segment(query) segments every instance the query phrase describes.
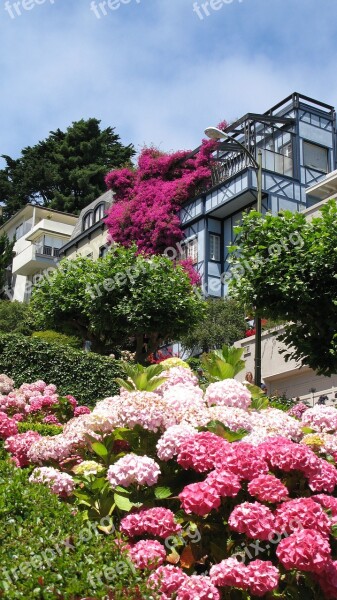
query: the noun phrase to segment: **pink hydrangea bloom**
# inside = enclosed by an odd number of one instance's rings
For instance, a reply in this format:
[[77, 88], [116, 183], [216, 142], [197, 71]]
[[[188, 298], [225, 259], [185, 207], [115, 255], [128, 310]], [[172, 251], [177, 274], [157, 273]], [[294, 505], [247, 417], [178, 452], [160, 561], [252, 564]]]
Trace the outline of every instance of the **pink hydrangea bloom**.
[[0, 412], [0, 439], [6, 439], [11, 436], [16, 435], [18, 432], [17, 424], [16, 420], [12, 419], [9, 418], [6, 413], [2, 412]]
[[332, 493], [336, 487], [337, 481], [337, 471], [334, 466], [323, 459], [318, 459], [317, 465], [317, 469], [312, 469], [311, 472], [307, 473], [309, 484], [310, 489], [313, 491], [324, 491]]
[[281, 504], [277, 509], [275, 513], [276, 530], [281, 533], [285, 532], [289, 534], [293, 531], [304, 528], [318, 531], [323, 536], [328, 537], [331, 529], [331, 524], [330, 520], [319, 504], [310, 498], [297, 498], [299, 499], [290, 500]]
[[1, 373], [0, 378], [0, 394], [4, 394], [4, 395], [8, 394], [13, 390], [14, 386], [14, 381], [6, 375]]
[[160, 567], [163, 563], [166, 557], [166, 552], [164, 546], [160, 542], [152, 540], [141, 540], [135, 544], [130, 547], [129, 552], [132, 561], [138, 569], [148, 569], [152, 570]]
[[50, 467], [39, 467], [34, 470], [29, 479], [30, 483], [37, 483], [46, 484], [54, 494], [65, 497], [71, 495], [75, 486], [75, 484], [72, 477], [66, 473], [63, 473], [54, 468]]
[[188, 387], [182, 384], [172, 386], [163, 393], [163, 399], [166, 404], [174, 410], [183, 411], [189, 408], [197, 408], [204, 407], [203, 391], [199, 388], [195, 386]]
[[219, 508], [221, 501], [220, 495], [216, 489], [212, 487], [206, 482], [188, 484], [179, 495], [180, 500], [183, 508], [186, 513], [193, 513], [203, 517], [212, 511], [210, 510]]
[[221, 449], [225, 450], [230, 446], [229, 442], [210, 432], [200, 432], [193, 437], [186, 440], [185, 442], [181, 444], [179, 453], [176, 461], [185, 469], [192, 469], [198, 472], [205, 472], [214, 469], [215, 465], [215, 458]]
[[107, 478], [113, 488], [119, 485], [127, 487], [135, 483], [142, 485], [152, 486], [157, 483], [160, 472], [159, 466], [153, 459], [146, 456], [138, 456], [130, 452], [108, 468]]
[[269, 561], [253, 560], [247, 567], [249, 582], [249, 587], [250, 593], [257, 597], [261, 597], [270, 592], [274, 591], [277, 587], [279, 582], [280, 574], [277, 568]]
[[223, 469], [232, 471], [234, 473], [241, 479], [251, 480], [262, 474], [267, 474], [269, 470], [267, 462], [263, 458], [258, 448], [244, 442], [239, 442], [220, 446], [215, 458], [215, 467], [218, 469]]
[[212, 583], [209, 577], [192, 575], [192, 576], [187, 578], [182, 584], [178, 591], [177, 595], [176, 600], [220, 600], [220, 596], [219, 592], [216, 588]]
[[207, 389], [205, 395], [205, 399], [208, 406], [217, 405], [235, 407], [247, 410], [251, 403], [251, 394], [245, 386], [233, 379], [228, 379], [210, 384]]
[[61, 424], [58, 419], [55, 415], [47, 415], [47, 416], [43, 418], [42, 422], [48, 424], [52, 425], [61, 426]]
[[253, 503], [245, 502], [235, 507], [230, 516], [228, 522], [231, 529], [240, 533], [244, 533], [248, 538], [263, 540], [270, 540], [275, 532], [275, 521], [274, 516], [271, 510], [265, 506], [257, 502]]
[[324, 494], [319, 494], [311, 497], [312, 500], [318, 503], [325, 509], [330, 511], [331, 513], [331, 519], [333, 524], [337, 523], [337, 498]]
[[176, 366], [169, 369], [163, 372], [160, 376], [166, 377], [166, 381], [156, 390], [158, 394], [159, 393], [164, 394], [165, 392], [178, 385], [191, 388], [198, 386], [198, 378], [196, 377], [191, 369], [180, 366]]
[[288, 411], [288, 413], [289, 415], [295, 417], [299, 419], [301, 419], [303, 414], [308, 410], [308, 406], [305, 404], [301, 402], [296, 404]]
[[311, 529], [304, 529], [295, 532], [287, 538], [281, 540], [276, 551], [277, 556], [282, 565], [288, 570], [295, 569], [319, 574], [323, 572], [327, 565], [330, 559], [330, 547], [326, 538], [316, 531]]
[[241, 488], [240, 479], [232, 472], [223, 470], [217, 471], [216, 470], [209, 473], [205, 481], [209, 485], [218, 492], [221, 497], [233, 497], [237, 495]]
[[195, 436], [197, 432], [194, 427], [186, 423], [179, 425], [175, 425], [168, 428], [161, 437], [158, 442], [156, 447], [157, 449], [157, 454], [160, 459], [164, 461], [168, 461], [178, 454], [181, 446], [188, 438]]
[[12, 419], [17, 422], [22, 422], [24, 420], [24, 416], [20, 413], [15, 413], [17, 414], [13, 414]]
[[[78, 405], [78, 403], [76, 399], [71, 395], [66, 395], [66, 397], [73, 408], [76, 409]], [[84, 414], [83, 412], [82, 414]]]
[[259, 501], [264, 502], [268, 502], [275, 503], [280, 502], [288, 497], [288, 490], [286, 486], [276, 477], [272, 475], [266, 474], [262, 474], [250, 481], [248, 485], [248, 491], [251, 495], [256, 497]]
[[29, 431], [24, 433], [15, 435], [10, 437], [5, 441], [4, 446], [7, 451], [13, 455], [13, 459], [18, 467], [23, 467], [28, 465], [29, 461], [28, 454], [31, 447], [35, 442], [41, 438], [40, 434], [34, 431]]
[[75, 441], [68, 438], [63, 433], [55, 436], [49, 436], [41, 437], [32, 444], [27, 454], [29, 461], [39, 464], [51, 461], [59, 463], [70, 456], [73, 452], [75, 444]]
[[174, 514], [171, 510], [161, 507], [155, 507], [136, 513], [129, 514], [121, 520], [120, 527], [120, 531], [130, 537], [134, 537], [147, 534], [163, 538], [165, 538], [174, 534], [181, 530], [181, 526], [176, 523]]
[[290, 472], [296, 470], [303, 472], [307, 476], [311, 473], [316, 471], [320, 464], [320, 460], [310, 448], [293, 442], [285, 438], [279, 437], [275, 438], [271, 438], [258, 446], [258, 450], [261, 456], [268, 462], [271, 467], [276, 467], [286, 472]]
[[160, 592], [160, 600], [171, 600], [174, 594], [178, 591], [182, 584], [187, 579], [187, 575], [179, 568], [172, 565], [168, 565], [160, 567], [150, 575], [148, 581], [149, 587], [159, 594]]
[[78, 417], [85, 414], [91, 414], [91, 413], [90, 409], [86, 406], [76, 406], [74, 409], [74, 417]]
[[231, 557], [222, 561], [218, 564], [211, 567], [210, 572], [210, 577], [213, 584], [220, 587], [235, 587], [243, 590], [247, 590], [249, 586], [249, 579], [247, 566], [233, 557]]
[[319, 584], [324, 594], [324, 598], [327, 600], [336, 600], [337, 596], [337, 561], [330, 560], [326, 565], [321, 573], [316, 575], [315, 578]]
[[302, 426], [309, 427], [314, 430], [318, 432], [326, 432], [326, 433], [337, 430], [337, 410], [333, 407], [321, 405], [317, 405], [314, 407], [309, 409], [303, 413], [302, 418]]

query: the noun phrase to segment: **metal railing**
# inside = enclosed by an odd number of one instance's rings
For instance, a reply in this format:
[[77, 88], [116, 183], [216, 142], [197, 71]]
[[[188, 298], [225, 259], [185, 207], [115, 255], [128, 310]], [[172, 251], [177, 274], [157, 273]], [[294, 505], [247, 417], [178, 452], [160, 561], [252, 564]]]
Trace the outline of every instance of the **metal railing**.
[[45, 257], [58, 258], [60, 254], [60, 249], [48, 245], [40, 244], [35, 244], [35, 250], [37, 255], [40, 255]]

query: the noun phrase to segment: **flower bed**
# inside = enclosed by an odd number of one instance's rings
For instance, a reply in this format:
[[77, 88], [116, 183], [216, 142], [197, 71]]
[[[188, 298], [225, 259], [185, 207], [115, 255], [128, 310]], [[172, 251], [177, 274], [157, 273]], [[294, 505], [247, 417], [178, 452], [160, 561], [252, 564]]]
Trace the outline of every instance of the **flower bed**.
[[113, 535], [117, 545], [148, 581], [149, 598], [187, 600], [250, 598], [324, 599], [337, 598], [336, 524], [337, 520], [337, 500], [335, 493], [337, 482], [337, 410], [325, 406], [287, 413], [269, 407], [257, 411], [247, 387], [231, 379], [210, 384], [205, 392], [199, 387], [197, 378], [186, 367], [174, 366], [165, 373], [167, 380], [153, 392], [121, 390], [120, 394], [98, 402], [92, 412], [69, 420], [59, 435], [42, 437], [30, 432], [6, 436], [5, 446], [19, 465], [34, 467], [29, 480], [36, 485], [45, 485], [66, 502], [76, 506], [90, 520], [100, 526], [103, 535]]

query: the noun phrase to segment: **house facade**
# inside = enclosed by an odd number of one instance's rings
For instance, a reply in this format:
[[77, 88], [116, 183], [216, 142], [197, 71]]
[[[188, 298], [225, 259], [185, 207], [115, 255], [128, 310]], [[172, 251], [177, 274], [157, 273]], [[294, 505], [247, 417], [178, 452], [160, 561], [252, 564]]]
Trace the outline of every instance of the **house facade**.
[[318, 191], [307, 194], [308, 187], [312, 188], [336, 168], [336, 113], [333, 107], [297, 93], [293, 94], [262, 114], [249, 113], [226, 128], [226, 133], [233, 139], [220, 142], [218, 151], [213, 155], [212, 178], [211, 187], [185, 203], [181, 211], [181, 220], [185, 234], [184, 251], [186, 256], [192, 259], [201, 277], [205, 294], [220, 297], [227, 295], [230, 266], [228, 247], [235, 243], [234, 227], [240, 224], [243, 212], [257, 206], [257, 174], [253, 162], [236, 141], [243, 145], [257, 160], [259, 149], [262, 153], [262, 212], [270, 211], [274, 214], [283, 209], [298, 211], [306, 209], [321, 199]]
[[70, 239], [64, 244], [60, 250], [60, 256], [71, 259], [80, 256], [89, 257], [95, 260], [100, 257], [104, 256], [107, 251], [107, 228], [103, 220], [109, 207], [111, 206], [113, 199], [113, 192], [107, 191], [83, 209], [78, 217]]
[[4, 224], [0, 229], [0, 234], [6, 233], [10, 241], [15, 240], [12, 263], [7, 266], [7, 283], [5, 287], [5, 294], [10, 300], [29, 301], [33, 287], [43, 273], [46, 273], [47, 269], [55, 268], [60, 256], [60, 249], [71, 236], [77, 220], [76, 216], [36, 205], [27, 204]]

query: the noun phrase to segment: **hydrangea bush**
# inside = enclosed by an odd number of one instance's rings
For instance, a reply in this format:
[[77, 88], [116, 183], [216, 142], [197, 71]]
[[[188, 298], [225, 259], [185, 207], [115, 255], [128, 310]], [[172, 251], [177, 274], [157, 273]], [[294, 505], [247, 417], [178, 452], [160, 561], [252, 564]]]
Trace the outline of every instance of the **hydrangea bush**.
[[4, 375], [0, 375], [0, 438], [5, 439], [18, 433], [17, 422], [26, 422], [41, 423], [61, 426], [71, 418], [90, 413], [90, 409], [85, 406], [78, 406], [78, 402], [73, 396], [69, 395], [64, 397], [57, 394], [57, 387], [53, 384], [46, 384], [44, 381], [40, 380], [30, 384], [24, 383], [16, 390], [14, 386], [14, 381]]
[[47, 486], [64, 501], [73, 504], [94, 522], [104, 517], [108, 524], [101, 535], [113, 532], [128, 557], [147, 579], [151, 599], [202, 600], [273, 598], [316, 600], [337, 598], [337, 468], [337, 410], [325, 406], [287, 413], [274, 408], [256, 409], [248, 389], [234, 380], [215, 381], [204, 391], [199, 387], [197, 379], [186, 366], [174, 365], [166, 371], [167, 379], [154, 392], [121, 390], [120, 394], [98, 402], [92, 412], [69, 420], [59, 435], [45, 438], [29, 432], [19, 435], [11, 434], [4, 444], [20, 466], [34, 465], [30, 481]]

